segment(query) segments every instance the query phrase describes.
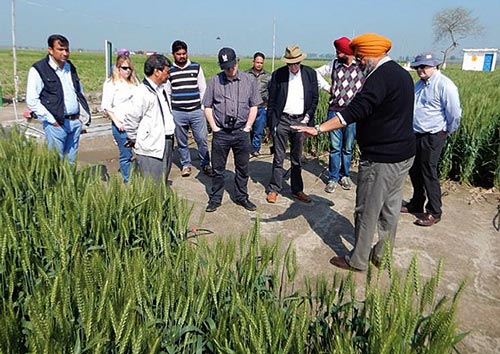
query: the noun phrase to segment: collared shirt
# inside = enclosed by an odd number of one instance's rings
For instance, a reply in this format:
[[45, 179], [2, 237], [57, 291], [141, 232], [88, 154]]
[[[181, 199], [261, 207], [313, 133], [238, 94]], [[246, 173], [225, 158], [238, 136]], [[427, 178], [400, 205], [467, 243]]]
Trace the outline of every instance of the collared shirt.
[[[40, 121], [46, 121], [51, 124], [55, 123], [57, 121], [53, 116], [42, 104], [40, 100], [40, 93], [42, 92], [44, 85], [39, 73], [34, 67], [31, 67], [28, 74], [26, 97], [27, 106], [35, 113]], [[79, 105], [71, 75], [70, 64], [66, 61], [62, 69], [58, 66], [49, 54], [49, 65], [54, 70], [62, 85], [64, 98], [64, 115], [79, 114]]]
[[288, 93], [286, 102], [283, 111], [285, 113], [293, 115], [300, 115], [304, 113], [304, 90], [302, 80], [301, 72], [300, 70], [295, 74], [289, 72]]
[[215, 122], [218, 127], [225, 127], [226, 117], [236, 117], [235, 127], [244, 126], [247, 122], [251, 107], [256, 107], [263, 101], [258, 90], [255, 78], [244, 72], [238, 70], [235, 78], [230, 79], [222, 72], [210, 78], [203, 101], [203, 105], [207, 108], [212, 108]]
[[456, 130], [460, 122], [462, 111], [460, 104], [458, 89], [454, 83], [437, 69], [427, 81], [419, 80], [415, 85], [415, 99], [413, 128], [416, 133], [430, 133], [432, 134], [444, 131], [450, 134]]
[[256, 78], [259, 91], [263, 101], [259, 106], [260, 107], [267, 107], [268, 97], [269, 85], [271, 78], [271, 73], [268, 72], [263, 69], [259, 72], [257, 72], [252, 68], [251, 68], [246, 72], [248, 73]]

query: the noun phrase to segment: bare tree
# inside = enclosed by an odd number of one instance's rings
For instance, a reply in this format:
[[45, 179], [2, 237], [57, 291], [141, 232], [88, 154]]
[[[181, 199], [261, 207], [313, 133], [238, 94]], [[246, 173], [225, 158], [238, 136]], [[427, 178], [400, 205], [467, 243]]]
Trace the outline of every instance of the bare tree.
[[461, 7], [450, 8], [444, 9], [435, 14], [433, 18], [433, 30], [435, 38], [435, 42], [441, 42], [445, 40], [450, 40], [451, 44], [446, 49], [442, 51], [444, 55], [443, 60], [442, 68], [445, 69], [448, 56], [459, 44], [458, 41], [466, 37], [478, 35], [482, 34], [484, 30], [483, 26], [479, 22], [479, 18], [472, 16], [472, 11]]

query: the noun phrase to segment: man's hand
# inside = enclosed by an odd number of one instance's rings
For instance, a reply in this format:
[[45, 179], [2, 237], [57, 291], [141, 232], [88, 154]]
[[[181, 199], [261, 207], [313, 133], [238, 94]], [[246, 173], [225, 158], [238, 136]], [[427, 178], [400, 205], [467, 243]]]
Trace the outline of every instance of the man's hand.
[[134, 148], [135, 146], [135, 141], [130, 139], [127, 139], [126, 143], [125, 141], [124, 147], [130, 148]]
[[306, 134], [306, 137], [319, 135], [318, 134], [318, 132], [316, 128], [307, 126], [302, 126], [295, 125], [291, 126], [291, 128], [299, 132], [302, 132]]

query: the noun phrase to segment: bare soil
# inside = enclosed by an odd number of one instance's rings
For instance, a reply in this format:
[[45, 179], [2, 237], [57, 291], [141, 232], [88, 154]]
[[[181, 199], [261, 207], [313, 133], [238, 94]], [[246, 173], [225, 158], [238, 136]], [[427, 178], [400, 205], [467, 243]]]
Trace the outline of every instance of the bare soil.
[[[254, 225], [256, 219], [260, 219], [260, 233], [263, 240], [273, 240], [280, 235], [285, 246], [292, 242], [296, 251], [299, 269], [299, 277], [322, 275], [329, 279], [336, 271], [347, 273], [332, 266], [328, 262], [332, 256], [345, 253], [353, 247], [354, 239], [353, 212], [355, 201], [355, 187], [348, 191], [338, 188], [334, 194], [324, 193], [324, 176], [327, 168], [324, 162], [314, 159], [305, 159], [303, 175], [306, 191], [314, 201], [308, 205], [292, 199], [288, 183], [274, 205], [265, 202], [265, 187], [269, 181], [272, 163], [272, 155], [264, 155], [250, 161], [249, 197], [258, 207], [257, 212], [250, 212], [232, 203], [234, 169], [230, 155], [226, 175], [226, 191], [222, 205], [215, 213], [205, 213], [204, 209], [208, 200], [210, 178], [200, 173], [196, 150], [192, 144], [194, 172], [190, 177], [181, 177], [178, 165], [173, 167], [170, 178], [175, 191], [194, 206], [190, 227], [203, 231], [203, 237], [217, 238], [230, 237], [246, 234]], [[415, 217], [411, 215], [401, 215], [393, 256], [395, 267], [404, 273], [413, 255], [417, 256], [420, 273], [426, 279], [434, 272], [440, 259], [444, 261], [441, 289], [441, 293], [451, 295], [464, 279], [467, 284], [461, 299], [458, 314], [459, 331], [470, 333], [458, 346], [461, 353], [500, 353], [500, 232], [495, 229], [493, 220], [499, 211], [500, 195], [495, 189], [486, 190], [445, 182], [443, 186], [443, 216], [441, 222], [429, 228], [420, 227], [413, 224]], [[118, 150], [109, 131], [96, 135], [91, 132], [82, 136], [79, 158], [79, 164], [97, 164], [106, 166], [110, 174], [118, 174]], [[7, 121], [13, 117], [12, 107], [2, 107], [0, 111], [0, 121]], [[405, 188], [404, 197], [411, 197], [411, 185], [408, 179]], [[362, 288], [364, 274], [357, 274], [356, 279]], [[356, 169], [353, 167], [352, 179], [356, 184]], [[268, 147], [263, 147], [263, 151], [269, 151]]]

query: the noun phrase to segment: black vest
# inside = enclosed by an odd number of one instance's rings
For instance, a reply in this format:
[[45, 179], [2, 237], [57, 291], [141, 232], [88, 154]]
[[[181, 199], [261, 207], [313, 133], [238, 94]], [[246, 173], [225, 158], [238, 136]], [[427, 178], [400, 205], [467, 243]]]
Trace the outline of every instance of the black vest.
[[[43, 82], [44, 86], [40, 94], [40, 102], [54, 117], [58, 123], [63, 124], [64, 122], [64, 97], [62, 85], [59, 78], [53, 68], [49, 64], [49, 55], [32, 65], [38, 72]], [[71, 75], [78, 101], [86, 112], [90, 115], [90, 110], [87, 102], [81, 91], [80, 81], [76, 69], [72, 63], [68, 61], [70, 67]], [[90, 123], [90, 118], [87, 124], [88, 126]]]

